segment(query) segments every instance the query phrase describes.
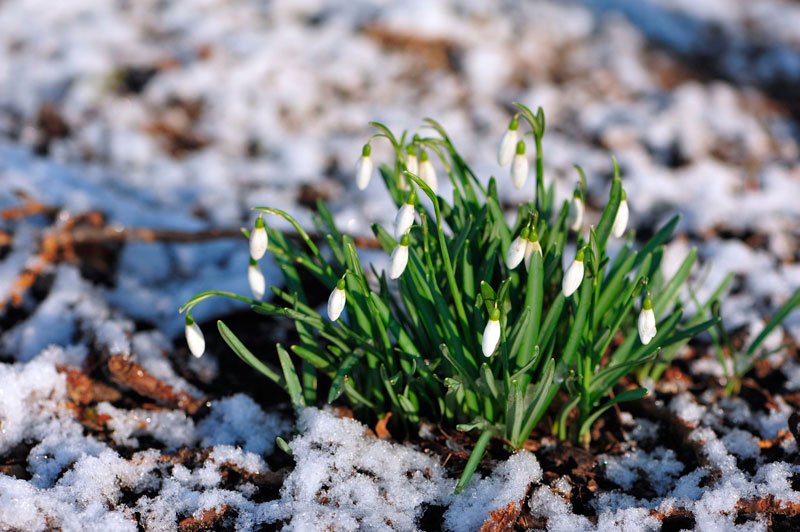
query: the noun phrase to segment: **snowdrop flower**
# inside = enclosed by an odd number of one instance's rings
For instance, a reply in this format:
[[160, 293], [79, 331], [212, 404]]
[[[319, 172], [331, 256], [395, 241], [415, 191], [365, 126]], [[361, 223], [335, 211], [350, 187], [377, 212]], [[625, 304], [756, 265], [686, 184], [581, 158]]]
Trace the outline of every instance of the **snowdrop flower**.
[[629, 214], [629, 210], [626, 198], [626, 192], [622, 189], [621, 197], [621, 201], [612, 226], [612, 233], [615, 238], [620, 238], [624, 233], [628, 222]]
[[485, 357], [490, 357], [494, 352], [499, 342], [501, 333], [500, 318], [500, 312], [499, 308], [494, 308], [491, 313], [489, 321], [488, 321], [484, 330], [482, 342], [482, 351]]
[[373, 165], [371, 158], [371, 148], [370, 144], [365, 144], [362, 151], [362, 155], [357, 164], [356, 171], [356, 184], [359, 189], [364, 190], [368, 185], [372, 175]]
[[645, 300], [641, 311], [638, 318], [638, 333], [642, 344], [646, 345], [653, 339], [657, 332], [655, 317], [650, 296], [648, 295]]
[[256, 260], [251, 257], [248, 270], [248, 280], [250, 288], [254, 298], [255, 299], [260, 301], [263, 297], [266, 289], [266, 284], [264, 276]]
[[345, 306], [346, 300], [345, 283], [345, 279], [341, 278], [334, 289], [331, 293], [328, 300], [327, 307], [328, 316], [331, 321], [336, 321], [340, 316]]
[[185, 320], [185, 335], [187, 343], [191, 353], [198, 358], [204, 354], [205, 348], [205, 341], [203, 333], [192, 317], [187, 313]]
[[426, 152], [422, 151], [420, 155], [419, 170], [419, 177], [431, 188], [434, 193], [437, 193], [438, 187], [438, 180], [436, 171]]
[[255, 223], [254, 230], [251, 232], [249, 241], [250, 255], [254, 260], [260, 260], [265, 254], [268, 244], [268, 236], [266, 231], [265, 224], [260, 214]]
[[580, 285], [584, 276], [584, 249], [582, 248], [577, 251], [575, 259], [569, 267], [564, 276], [562, 283], [562, 291], [565, 297], [568, 297], [574, 293]]
[[415, 200], [415, 193], [411, 192], [405, 203], [401, 206], [396, 215], [394, 222], [394, 231], [396, 239], [400, 239], [410, 228], [413, 225], [415, 212], [414, 206]]
[[511, 178], [513, 186], [517, 189], [522, 189], [522, 188], [527, 180], [529, 172], [529, 164], [527, 159], [525, 156], [525, 145], [524, 141], [519, 141], [516, 146], [516, 154], [513, 159], [511, 170]]
[[526, 226], [517, 237], [512, 242], [506, 256], [506, 264], [509, 269], [514, 269], [521, 263], [525, 256], [528, 242], [528, 237], [529, 231]]
[[502, 166], [508, 165], [512, 160], [518, 140], [518, 118], [515, 116], [511, 121], [501, 140], [498, 150], [498, 163]]
[[542, 256], [542, 249], [540, 244], [538, 240], [538, 236], [536, 232], [535, 228], [533, 228], [530, 233], [529, 239], [528, 239], [525, 252], [525, 262], [526, 270], [529, 270], [530, 266], [531, 258], [534, 252], [538, 252]]
[[408, 261], [408, 247], [410, 239], [408, 233], [407, 233], [402, 236], [401, 241], [394, 249], [391, 255], [391, 261], [389, 271], [389, 275], [390, 279], [396, 279], [400, 277], [405, 269]]
[[406, 148], [405, 164], [407, 171], [417, 176], [419, 172], [419, 162], [416, 154], [416, 150], [413, 144], [409, 144]]
[[570, 205], [568, 221], [569, 229], [576, 232], [580, 232], [583, 226], [583, 222], [585, 207], [578, 190], [575, 190], [572, 201]]

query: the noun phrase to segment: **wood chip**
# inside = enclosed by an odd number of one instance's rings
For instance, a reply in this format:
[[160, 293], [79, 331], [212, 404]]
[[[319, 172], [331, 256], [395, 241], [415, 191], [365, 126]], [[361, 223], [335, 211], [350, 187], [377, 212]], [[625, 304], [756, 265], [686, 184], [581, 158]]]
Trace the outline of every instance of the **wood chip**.
[[183, 391], [177, 392], [168, 384], [153, 376], [137, 363], [121, 355], [112, 355], [108, 361], [108, 369], [111, 374], [111, 378], [115, 383], [129, 387], [141, 395], [176, 408], [180, 408], [190, 414], [194, 414], [203, 404], [205, 400], [196, 398]]
[[512, 501], [504, 508], [490, 512], [488, 520], [486, 520], [480, 529], [480, 532], [498, 532], [510, 530], [517, 521], [520, 515], [522, 503], [517, 503]]
[[204, 511], [200, 518], [189, 517], [180, 521], [178, 525], [180, 532], [198, 532], [201, 530], [206, 530], [211, 529], [222, 516], [231, 509], [229, 505], [225, 505], [218, 511], [214, 508]]

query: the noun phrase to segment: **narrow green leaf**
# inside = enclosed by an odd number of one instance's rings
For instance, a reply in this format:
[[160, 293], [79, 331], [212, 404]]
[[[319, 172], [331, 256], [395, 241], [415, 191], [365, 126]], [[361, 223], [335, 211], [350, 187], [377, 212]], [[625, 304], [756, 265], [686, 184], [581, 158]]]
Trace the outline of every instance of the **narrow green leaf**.
[[290, 356], [280, 344], [276, 344], [276, 348], [278, 353], [280, 363], [282, 368], [287, 390], [288, 390], [292, 404], [296, 407], [301, 407], [305, 406], [303, 390], [295, 368]]
[[493, 430], [484, 430], [481, 434], [476, 444], [471, 453], [464, 470], [456, 486], [454, 494], [457, 495], [461, 493], [471, 479], [490, 441], [493, 434]]
[[218, 329], [223, 339], [235, 354], [246, 363], [261, 373], [280, 386], [286, 388], [286, 381], [277, 372], [261, 361], [247, 349], [234, 333], [219, 319], [217, 322]]

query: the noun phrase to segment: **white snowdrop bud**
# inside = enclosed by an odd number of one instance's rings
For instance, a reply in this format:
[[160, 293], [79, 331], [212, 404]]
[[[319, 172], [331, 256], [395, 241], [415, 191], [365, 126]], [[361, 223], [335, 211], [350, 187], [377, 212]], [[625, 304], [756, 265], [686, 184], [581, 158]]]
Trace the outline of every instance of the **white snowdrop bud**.
[[569, 229], [576, 232], [580, 232], [583, 226], [584, 213], [585, 209], [583, 201], [580, 196], [580, 193], [576, 190], [574, 193], [570, 206], [568, 220]]
[[529, 230], [526, 226], [521, 232], [512, 242], [506, 256], [506, 264], [509, 269], [514, 269], [521, 263], [525, 256], [527, 247]]
[[356, 184], [359, 189], [364, 190], [368, 185], [372, 175], [373, 165], [371, 158], [371, 147], [369, 144], [365, 144], [362, 151], [362, 155], [357, 163], [356, 172]]
[[327, 307], [328, 316], [331, 321], [336, 321], [340, 316], [345, 306], [346, 302], [345, 282], [344, 278], [341, 278], [334, 289], [331, 293], [328, 300]]
[[187, 343], [191, 353], [198, 358], [204, 354], [205, 348], [205, 341], [203, 333], [192, 317], [187, 313], [185, 320], [185, 335]]
[[577, 253], [575, 259], [569, 267], [563, 278], [562, 285], [562, 291], [565, 297], [568, 297], [574, 293], [580, 285], [584, 276], [584, 251], [582, 247]]
[[248, 270], [248, 282], [254, 299], [261, 301], [264, 296], [266, 288], [266, 282], [263, 274], [258, 264], [258, 262], [251, 257]]
[[254, 230], [251, 232], [249, 241], [250, 255], [254, 260], [260, 260], [264, 255], [268, 246], [268, 237], [264, 222], [261, 216], [256, 219]]
[[485, 357], [490, 357], [496, 349], [499, 342], [501, 333], [500, 318], [500, 311], [498, 308], [494, 308], [491, 313], [489, 321], [487, 323], [483, 333], [482, 346], [482, 351]]
[[524, 141], [519, 141], [516, 146], [516, 154], [513, 159], [511, 170], [511, 178], [513, 186], [517, 189], [522, 189], [528, 177], [529, 171], [529, 164], [525, 154], [525, 146]]
[[390, 279], [396, 279], [400, 277], [405, 269], [408, 261], [408, 247], [410, 239], [408, 233], [403, 235], [403, 236], [399, 244], [394, 249], [391, 255], [389, 274]]
[[627, 204], [625, 191], [623, 189], [621, 197], [621, 201], [612, 226], [612, 235], [616, 238], [620, 238], [625, 232], [629, 216], [629, 209]]
[[409, 144], [406, 149], [405, 163], [407, 171], [415, 175], [419, 175], [419, 161], [416, 154], [416, 149], [413, 144]]
[[655, 317], [650, 296], [648, 295], [645, 300], [641, 311], [638, 318], [638, 333], [642, 344], [647, 345], [655, 336], [657, 332]]
[[438, 190], [438, 179], [435, 168], [432, 162], [425, 151], [422, 151], [420, 155], [419, 170], [419, 176], [432, 190], [436, 194]]
[[413, 225], [415, 213], [414, 205], [415, 201], [415, 193], [411, 192], [405, 203], [401, 206], [396, 215], [394, 222], [394, 233], [396, 239], [400, 239], [410, 228]]
[[501, 140], [498, 150], [498, 163], [502, 166], [506, 166], [511, 162], [514, 155], [518, 140], [518, 118], [515, 116], [511, 121]]
[[540, 255], [542, 255], [542, 249], [540, 244], [538, 240], [538, 236], [535, 228], [533, 228], [527, 242], [525, 253], [525, 264], [526, 270], [529, 270], [530, 266], [531, 259], [534, 252], [536, 252]]

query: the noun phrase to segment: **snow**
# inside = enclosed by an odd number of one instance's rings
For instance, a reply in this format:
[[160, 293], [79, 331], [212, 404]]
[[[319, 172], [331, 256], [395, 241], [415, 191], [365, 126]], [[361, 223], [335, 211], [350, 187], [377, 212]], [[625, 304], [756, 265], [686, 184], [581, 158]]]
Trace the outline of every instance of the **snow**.
[[467, 486], [460, 496], [454, 498], [444, 515], [446, 527], [455, 532], [465, 532], [479, 528], [492, 510], [507, 508], [509, 503], [515, 503], [519, 507], [530, 485], [538, 483], [542, 477], [542, 471], [537, 460], [533, 454], [522, 450], [497, 467], [488, 478], [477, 477]]

